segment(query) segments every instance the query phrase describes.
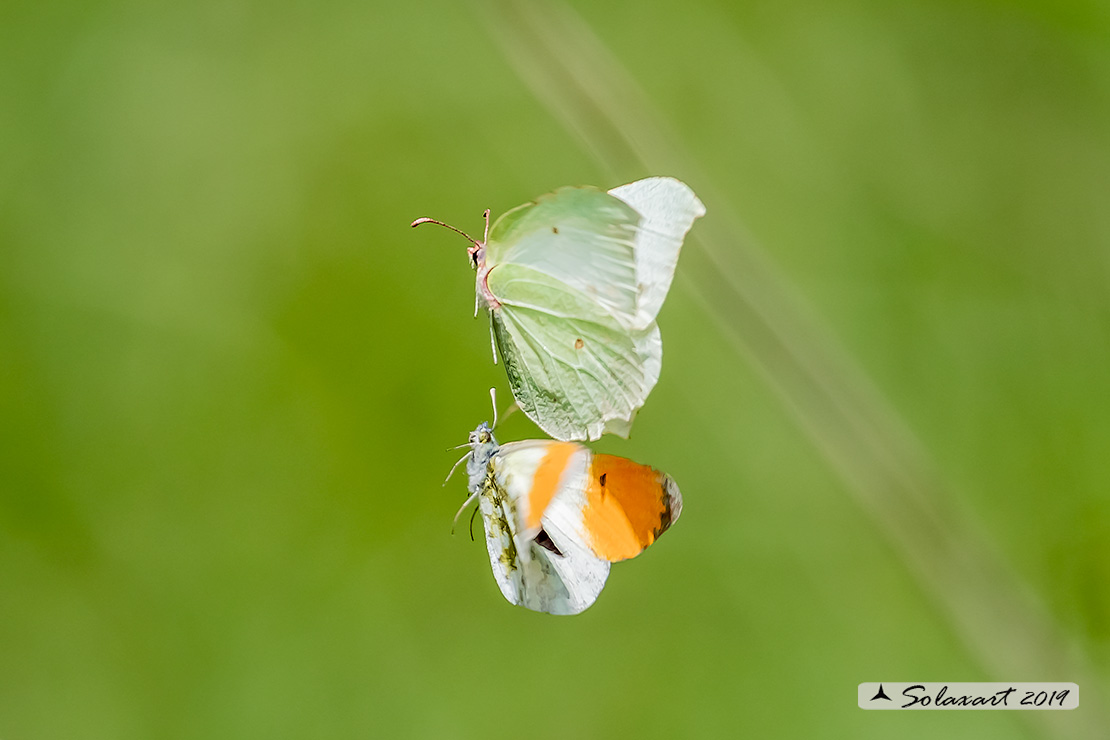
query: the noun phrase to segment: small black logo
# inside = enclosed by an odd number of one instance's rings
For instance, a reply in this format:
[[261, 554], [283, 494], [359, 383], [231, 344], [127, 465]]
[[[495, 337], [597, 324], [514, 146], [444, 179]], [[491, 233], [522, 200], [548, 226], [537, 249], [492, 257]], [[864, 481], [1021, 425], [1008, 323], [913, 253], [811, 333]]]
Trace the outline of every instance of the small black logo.
[[892, 701], [889, 696], [886, 695], [883, 689], [883, 685], [880, 683], [879, 689], [876, 695], [872, 697], [871, 701], [879, 699], [884, 699], [888, 701]]

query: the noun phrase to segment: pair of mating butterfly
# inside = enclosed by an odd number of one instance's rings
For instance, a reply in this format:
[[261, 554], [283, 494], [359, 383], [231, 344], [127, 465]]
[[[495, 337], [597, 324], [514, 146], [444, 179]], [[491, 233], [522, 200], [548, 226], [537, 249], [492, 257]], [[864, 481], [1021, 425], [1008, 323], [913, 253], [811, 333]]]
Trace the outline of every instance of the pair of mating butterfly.
[[470, 496], [459, 512], [478, 499], [494, 577], [509, 602], [551, 614], [577, 614], [592, 605], [603, 588], [611, 563], [636, 556], [662, 534], [681, 514], [682, 502], [677, 484], [666, 474], [620, 457], [597, 454], [571, 440], [596, 440], [606, 431], [627, 437], [635, 415], [659, 378], [663, 347], [655, 319], [669, 289], [684, 236], [705, 208], [688, 186], [671, 178], [648, 178], [604, 192], [590, 187], [564, 188], [503, 214], [490, 228], [488, 210], [482, 242], [436, 220], [423, 218], [411, 224], [434, 223], [456, 230], [472, 242], [469, 255], [476, 271], [477, 306], [485, 303], [491, 318], [491, 340], [502, 357], [517, 405], [554, 440], [529, 440], [499, 445], [486, 422], [469, 435], [467, 461]]

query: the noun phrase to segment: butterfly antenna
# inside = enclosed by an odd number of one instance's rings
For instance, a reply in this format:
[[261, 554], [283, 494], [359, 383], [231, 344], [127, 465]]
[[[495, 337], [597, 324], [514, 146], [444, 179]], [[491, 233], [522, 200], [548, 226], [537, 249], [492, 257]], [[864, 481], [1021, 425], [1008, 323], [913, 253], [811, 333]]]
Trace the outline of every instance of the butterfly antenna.
[[[414, 228], [419, 225], [427, 223], [436, 224], [449, 229], [463, 236], [477, 247], [481, 247], [482, 243], [476, 240], [461, 230], [455, 227], [440, 221], [430, 218], [419, 218], [412, 222], [410, 226]], [[487, 219], [487, 230], [488, 228], [488, 217]]]
[[493, 416], [494, 420], [490, 429], [496, 429], [499, 423], [520, 408], [515, 400], [507, 407], [504, 413], [499, 416], [497, 409], [496, 396], [496, 389], [491, 386], [490, 393], [493, 410]]
[[466, 508], [472, 504], [477, 498], [479, 494], [476, 492], [466, 499], [466, 500], [459, 509], [454, 517], [451, 530], [453, 536], [459, 518]]
[[488, 243], [489, 232], [490, 224], [490, 209], [487, 208], [484, 213], [485, 229], [483, 243]]
[[448, 475], [445, 479], [442, 485], [445, 486], [452, 476], [458, 467], [463, 462], [472, 454], [468, 452], [455, 463], [450, 470]]

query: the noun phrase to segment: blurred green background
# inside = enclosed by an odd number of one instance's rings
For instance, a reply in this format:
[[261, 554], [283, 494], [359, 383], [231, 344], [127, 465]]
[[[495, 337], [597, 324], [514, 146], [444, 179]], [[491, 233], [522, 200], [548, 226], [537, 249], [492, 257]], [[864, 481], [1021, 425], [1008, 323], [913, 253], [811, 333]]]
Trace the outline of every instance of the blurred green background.
[[[1104, 2], [618, 2], [555, 4], [323, 2], [5, 2], [0, 9], [0, 738], [561, 737], [1104, 737], [1110, 632], [1110, 14]], [[501, 367], [491, 364], [487, 322], [472, 318], [473, 281], [462, 238], [408, 222], [429, 215], [476, 233], [485, 207], [496, 214], [563, 184], [615, 185], [651, 174], [677, 175], [703, 196], [709, 215], [695, 226], [660, 321], [666, 349], [663, 373], [629, 440], [605, 439], [595, 447], [666, 469], [683, 487], [683, 520], [642, 558], [616, 566], [598, 604], [574, 619], [511, 608], [497, 592], [482, 543], [448, 531], [465, 481], [440, 485], [468, 431], [489, 417], [488, 387], [509, 398]], [[881, 680], [1080, 681], [1077, 712], [868, 713], [854, 706], [857, 683]], [[502, 442], [539, 434], [519, 413], [498, 430]]]

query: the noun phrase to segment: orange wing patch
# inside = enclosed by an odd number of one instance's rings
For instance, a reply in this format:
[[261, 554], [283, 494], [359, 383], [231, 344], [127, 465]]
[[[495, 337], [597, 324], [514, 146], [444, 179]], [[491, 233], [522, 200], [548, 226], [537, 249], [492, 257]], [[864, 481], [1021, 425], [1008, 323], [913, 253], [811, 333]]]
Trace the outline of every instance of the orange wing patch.
[[581, 446], [575, 443], [563, 442], [552, 442], [547, 447], [547, 451], [534, 473], [531, 490], [528, 495], [528, 512], [525, 528], [532, 529], [540, 526], [543, 513], [559, 488], [561, 480], [570, 458]]
[[592, 459], [583, 518], [583, 523], [593, 550], [598, 556], [613, 562], [636, 556], [662, 534], [678, 516], [681, 511], [681, 501], [677, 486], [668, 476], [650, 467], [617, 456], [597, 454]]

